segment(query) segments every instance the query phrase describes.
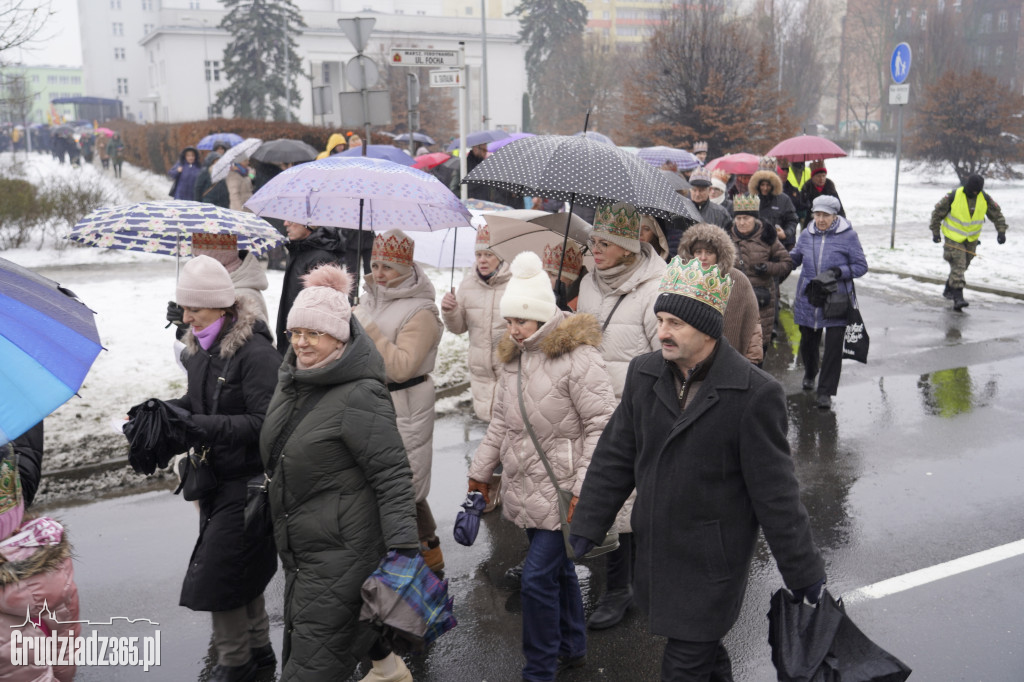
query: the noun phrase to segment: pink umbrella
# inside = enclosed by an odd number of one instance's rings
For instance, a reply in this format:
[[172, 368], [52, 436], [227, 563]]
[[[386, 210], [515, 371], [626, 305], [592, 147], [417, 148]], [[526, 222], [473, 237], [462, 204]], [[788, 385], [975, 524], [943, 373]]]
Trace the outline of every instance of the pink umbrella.
[[821, 137], [809, 135], [801, 135], [780, 142], [768, 152], [768, 156], [786, 159], [792, 162], [801, 162], [844, 157], [848, 154], [832, 141]]
[[100, 134], [111, 137], [116, 133], [114, 131], [108, 128], [104, 127], [100, 127], [95, 129], [94, 134]]
[[707, 170], [714, 170], [719, 169], [729, 173], [740, 175], [753, 175], [759, 168], [759, 157], [753, 154], [747, 153], [736, 153], [720, 157], [706, 164]]
[[415, 162], [411, 167], [424, 171], [437, 166], [451, 158], [451, 155], [443, 152], [435, 152], [416, 157]]

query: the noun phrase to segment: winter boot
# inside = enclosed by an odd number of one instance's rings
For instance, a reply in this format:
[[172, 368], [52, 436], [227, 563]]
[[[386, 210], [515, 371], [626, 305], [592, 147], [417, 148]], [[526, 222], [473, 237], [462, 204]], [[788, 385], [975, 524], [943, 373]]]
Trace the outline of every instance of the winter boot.
[[963, 298], [963, 288], [952, 288], [953, 300], [953, 309], [956, 311], [960, 311], [964, 308], [968, 307], [969, 303]]
[[953, 290], [950, 285], [948, 279], [947, 279], [942, 295], [945, 298], [951, 300], [953, 299]]
[[509, 588], [518, 588], [521, 584], [523, 571], [526, 559], [524, 557], [522, 561], [506, 570], [504, 574], [504, 578]]
[[817, 408], [825, 410], [830, 410], [832, 406], [832, 402], [830, 396], [826, 394], [818, 394], [816, 404]]
[[610, 628], [618, 624], [624, 617], [627, 611], [632, 604], [632, 587], [610, 590], [599, 600], [598, 606], [587, 622], [587, 627], [593, 630], [598, 630]]
[[260, 647], [255, 647], [251, 648], [252, 658], [256, 663], [258, 670], [262, 671], [276, 668], [277, 660], [273, 650], [272, 645], [269, 643]]
[[402, 659], [393, 653], [391, 653], [385, 658], [379, 661], [372, 661], [372, 667], [369, 673], [365, 677], [361, 678], [360, 682], [413, 682], [413, 678], [411, 673]]

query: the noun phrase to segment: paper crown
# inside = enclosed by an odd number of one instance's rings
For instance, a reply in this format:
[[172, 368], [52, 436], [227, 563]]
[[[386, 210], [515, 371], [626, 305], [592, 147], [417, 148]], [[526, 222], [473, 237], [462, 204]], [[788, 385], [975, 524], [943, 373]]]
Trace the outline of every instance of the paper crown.
[[374, 239], [371, 255], [371, 262], [378, 261], [385, 263], [393, 263], [410, 267], [412, 266], [414, 251], [414, 243], [409, 237], [399, 230], [393, 230], [377, 235]]
[[593, 225], [594, 232], [606, 233], [613, 236], [631, 240], [639, 240], [640, 215], [635, 206], [624, 202], [619, 202], [614, 204], [602, 206], [597, 209]]
[[708, 143], [705, 141], [696, 141], [693, 146], [693, 153], [705, 152], [705, 154], [708, 150]]
[[819, 172], [827, 172], [824, 160], [818, 160], [810, 162], [810, 170], [812, 175], [813, 175]]
[[191, 233], [191, 240], [193, 249], [214, 250], [238, 250], [236, 234], [221, 234]]
[[734, 214], [749, 213], [758, 214], [760, 209], [760, 199], [752, 195], [737, 195], [733, 200], [733, 210]]
[[567, 246], [564, 263], [562, 257], [562, 243], [554, 246], [548, 245], [544, 247], [543, 265], [546, 272], [557, 277], [561, 263], [563, 277], [567, 275], [578, 278], [583, 265], [583, 257], [581, 249], [574, 242], [570, 241]]
[[490, 250], [490, 235], [489, 228], [485, 225], [476, 231], [475, 251], [485, 251]]
[[659, 294], [673, 294], [693, 299], [709, 306], [723, 316], [734, 284], [730, 276], [721, 274], [716, 264], [705, 270], [698, 259], [693, 259], [685, 263], [680, 256], [675, 256], [670, 262], [659, 287]]
[[689, 182], [692, 186], [699, 187], [709, 187], [711, 184], [713, 174], [704, 167], [698, 167], [693, 170], [689, 178]]
[[775, 171], [777, 164], [776, 157], [768, 156], [764, 156], [759, 158], [759, 170], [764, 170]]
[[729, 172], [719, 169], [712, 170], [712, 178], [718, 179], [724, 183], [728, 183], [731, 176]]

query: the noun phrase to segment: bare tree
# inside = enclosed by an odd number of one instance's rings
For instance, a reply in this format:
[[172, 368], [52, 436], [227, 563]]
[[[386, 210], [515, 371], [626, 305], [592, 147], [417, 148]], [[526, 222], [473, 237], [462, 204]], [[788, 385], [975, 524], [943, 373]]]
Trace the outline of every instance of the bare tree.
[[0, 64], [8, 63], [4, 55], [11, 49], [29, 44], [38, 37], [44, 27], [47, 20], [53, 13], [47, 0], [0, 0]]
[[[430, 68], [402, 67], [385, 67], [381, 69], [382, 87], [390, 91], [392, 118], [392, 129], [401, 132], [407, 132], [408, 89], [406, 82], [406, 73], [416, 73], [420, 84], [420, 99], [418, 108], [420, 115], [420, 124], [418, 130], [412, 132], [422, 131], [434, 138], [443, 150], [450, 137], [458, 133], [457, 122], [457, 88], [440, 88], [428, 87]], [[396, 46], [389, 44], [381, 46], [377, 63], [387, 64], [391, 48]], [[417, 47], [417, 45], [402, 44], [403, 47]]]
[[5, 74], [0, 79], [0, 119], [10, 123], [22, 125], [26, 136], [26, 156], [31, 147], [31, 140], [29, 136], [29, 116], [32, 110], [36, 93], [31, 89], [27, 77], [23, 74]]

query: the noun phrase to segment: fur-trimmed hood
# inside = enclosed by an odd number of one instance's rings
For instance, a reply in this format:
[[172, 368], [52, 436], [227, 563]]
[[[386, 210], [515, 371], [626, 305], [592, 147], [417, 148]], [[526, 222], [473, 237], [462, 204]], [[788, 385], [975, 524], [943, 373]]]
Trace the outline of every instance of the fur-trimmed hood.
[[582, 313], [575, 314], [562, 311], [540, 327], [536, 333], [521, 345], [517, 343], [506, 333], [497, 347], [497, 354], [500, 361], [506, 364], [515, 361], [525, 348], [536, 347], [549, 358], [556, 358], [569, 353], [581, 346], [588, 345], [599, 348], [602, 337], [600, 326], [593, 315]]
[[73, 554], [66, 528], [58, 544], [42, 546], [29, 557], [18, 560], [0, 562], [0, 587], [4, 587], [18, 583], [36, 575], [55, 571]]
[[782, 193], [783, 189], [782, 181], [776, 172], [767, 170], [759, 170], [751, 176], [748, 186], [750, 193], [759, 196], [759, 185], [762, 180], [767, 180], [771, 182], [773, 195], [776, 196]]
[[[218, 353], [221, 358], [231, 357], [256, 333], [260, 333], [267, 337], [272, 343], [272, 338], [266, 325], [259, 317], [259, 312], [254, 301], [247, 297], [239, 297], [236, 301], [237, 316], [233, 323], [228, 323], [215, 344], [218, 349]], [[182, 360], [200, 351], [201, 347], [194, 335], [191, 328], [185, 334], [181, 339], [186, 348], [182, 353]]]
[[678, 254], [685, 260], [692, 259], [693, 246], [697, 241], [709, 243], [718, 255], [717, 262], [719, 269], [723, 274], [727, 274], [733, 269], [736, 258], [736, 250], [732, 239], [726, 230], [708, 223], [698, 223], [689, 227], [683, 234], [680, 240]]

